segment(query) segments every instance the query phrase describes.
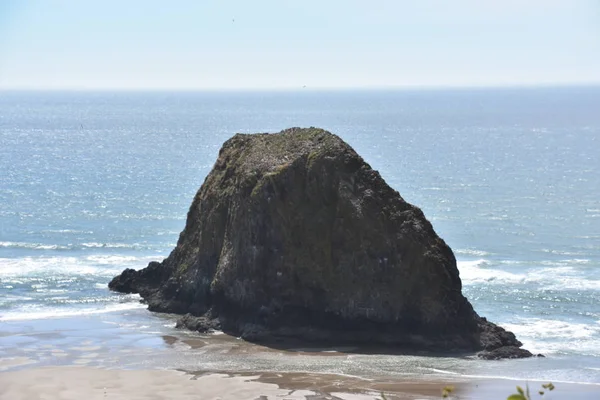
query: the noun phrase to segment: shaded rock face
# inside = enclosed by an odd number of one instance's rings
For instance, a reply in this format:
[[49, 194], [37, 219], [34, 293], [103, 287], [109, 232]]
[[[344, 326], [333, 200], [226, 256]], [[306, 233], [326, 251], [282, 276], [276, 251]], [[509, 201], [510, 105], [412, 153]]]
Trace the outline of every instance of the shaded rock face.
[[140, 293], [153, 311], [188, 314], [178, 325], [201, 331], [218, 326], [224, 331], [250, 340], [267, 341], [292, 337], [324, 343], [356, 343], [393, 345], [408, 349], [447, 351], [491, 351], [506, 347], [507, 354], [525, 355], [514, 335], [479, 317], [461, 291], [461, 283], [453, 252], [436, 233], [420, 209], [408, 203], [344, 141], [325, 130], [292, 128], [276, 134], [236, 135], [224, 144], [215, 165], [193, 200], [184, 229], [173, 252], [161, 263], [153, 262], [140, 271], [126, 270], [108, 285], [117, 292]]

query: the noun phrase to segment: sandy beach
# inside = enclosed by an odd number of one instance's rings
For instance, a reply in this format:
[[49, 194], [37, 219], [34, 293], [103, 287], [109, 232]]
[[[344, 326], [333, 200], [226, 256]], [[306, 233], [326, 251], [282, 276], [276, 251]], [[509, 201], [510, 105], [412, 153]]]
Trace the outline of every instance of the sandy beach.
[[[170, 316], [153, 315], [142, 309], [122, 313], [111, 313], [93, 317], [4, 322], [0, 331], [0, 400], [93, 400], [100, 399], [129, 400], [181, 400], [185, 399], [220, 400], [320, 399], [363, 400], [381, 399], [382, 391], [388, 399], [440, 399], [442, 390], [447, 385], [455, 386], [454, 399], [503, 399], [515, 391], [515, 386], [529, 384], [534, 394], [547, 377], [545, 371], [554, 361], [550, 359], [536, 359], [498, 362], [442, 357], [362, 353], [352, 348], [313, 348], [305, 347], [278, 349], [253, 344], [225, 334], [202, 335], [173, 328]], [[544, 399], [597, 400], [600, 396], [600, 385], [555, 382], [557, 389]], [[521, 372], [525, 367], [532, 375], [519, 379], [493, 376], [510, 373], [512, 367]], [[544, 368], [540, 374], [536, 368]]]
[[0, 377], [0, 400], [26, 400], [39, 399], [74, 400], [84, 398], [90, 400], [110, 399], [135, 400], [150, 399], [154, 400], [215, 399], [254, 399], [262, 397], [269, 399], [283, 398], [296, 399], [303, 399], [315, 393], [307, 391], [296, 391], [280, 389], [277, 385], [254, 381], [255, 377], [239, 377], [222, 374], [209, 374], [197, 377], [178, 371], [150, 370], [133, 371], [129, 370], [107, 370], [84, 367], [46, 367], [3, 373]]
[[388, 399], [433, 399], [439, 397], [443, 383], [407, 382], [375, 382], [358, 379], [343, 379], [331, 375], [291, 374], [240, 374], [206, 373], [199, 375], [170, 370], [110, 370], [78, 366], [70, 367], [51, 367], [35, 368], [0, 373], [0, 399], [5, 400], [78, 400], [84, 398], [88, 400], [112, 399], [117, 400], [178, 400], [191, 399], [220, 400], [323, 399], [364, 400], [381, 398], [380, 392], [385, 392]]
[[[440, 399], [444, 386], [451, 385], [455, 388], [451, 399], [503, 399], [514, 391], [515, 381], [466, 379], [451, 382], [402, 379], [396, 380], [385, 379], [379, 380], [328, 374], [288, 373], [260, 373], [248, 374], [210, 372], [194, 373], [175, 370], [134, 370], [106, 369], [83, 366], [25, 367], [32, 361], [25, 359], [0, 360], [0, 368], [26, 367], [0, 373], [0, 400], [102, 400], [106, 399], [121, 400], [183, 400], [192, 399], [215, 400], [305, 400], [327, 399], [336, 400], [363, 400], [382, 399], [381, 392], [388, 399]], [[600, 387], [596, 385], [563, 384], [557, 384], [557, 389], [545, 398], [555, 399], [586, 400], [597, 399], [600, 394]], [[531, 392], [536, 394], [540, 383], [530, 383]]]

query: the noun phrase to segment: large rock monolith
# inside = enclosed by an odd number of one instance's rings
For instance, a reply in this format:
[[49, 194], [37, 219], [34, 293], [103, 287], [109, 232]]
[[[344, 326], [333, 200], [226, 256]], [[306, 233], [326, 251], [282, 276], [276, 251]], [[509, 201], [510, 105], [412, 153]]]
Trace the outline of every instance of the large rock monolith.
[[111, 281], [110, 288], [117, 291], [140, 294], [153, 311], [187, 314], [178, 324], [200, 331], [216, 328], [249, 340], [267, 342], [293, 338], [328, 344], [362, 344], [388, 346], [398, 349], [452, 352], [480, 352], [486, 359], [529, 356], [514, 335], [478, 316], [461, 291], [461, 281], [453, 252], [437, 234], [420, 209], [408, 203], [342, 139], [324, 130], [292, 128], [276, 134], [237, 134], [224, 144], [214, 167], [195, 196], [176, 247], [164, 261], [151, 263], [140, 271], [128, 269]]

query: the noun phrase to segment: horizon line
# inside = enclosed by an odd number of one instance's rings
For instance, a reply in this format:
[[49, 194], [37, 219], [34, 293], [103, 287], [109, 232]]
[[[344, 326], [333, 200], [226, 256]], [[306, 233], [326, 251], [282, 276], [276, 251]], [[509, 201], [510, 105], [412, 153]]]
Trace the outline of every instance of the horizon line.
[[552, 83], [538, 83], [483, 85], [409, 85], [387, 86], [357, 86], [339, 87], [299, 86], [265, 88], [255, 87], [233, 87], [229, 88], [197, 87], [188, 88], [178, 87], [66, 87], [62, 88], [56, 87], [0, 87], [0, 93], [13, 92], [72, 92], [76, 93], [93, 92], [167, 92], [196, 93], [203, 92], [207, 93], [228, 92], [323, 92], [350, 91], [428, 91], [461, 90], [522, 89], [583, 88], [589, 88], [600, 87], [600, 81], [594, 82]]

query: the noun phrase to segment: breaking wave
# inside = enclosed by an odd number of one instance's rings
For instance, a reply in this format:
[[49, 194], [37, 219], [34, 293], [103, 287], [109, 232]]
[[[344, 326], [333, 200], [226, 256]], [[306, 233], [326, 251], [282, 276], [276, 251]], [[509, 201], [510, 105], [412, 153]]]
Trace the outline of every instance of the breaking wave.
[[95, 248], [116, 249], [125, 249], [138, 250], [151, 249], [150, 245], [139, 243], [112, 243], [90, 242], [75, 244], [54, 244], [34, 243], [24, 242], [2, 241], [0, 243], [0, 248], [24, 249], [31, 250], [78, 250]]
[[52, 277], [55, 279], [59, 277], [78, 276], [87, 275], [95, 277], [111, 277], [119, 273], [126, 268], [132, 268], [137, 269], [145, 267], [148, 262], [161, 258], [157, 256], [136, 257], [132, 256], [110, 255], [92, 255], [85, 257], [34, 257], [12, 258], [0, 258], [0, 278], [4, 284], [12, 280], [22, 281], [27, 278], [38, 278]]
[[0, 322], [32, 320], [55, 318], [65, 318], [69, 317], [102, 314], [113, 312], [120, 312], [128, 310], [142, 309], [147, 307], [143, 304], [133, 300], [125, 303], [109, 304], [99, 308], [86, 307], [84, 308], [68, 308], [42, 307], [30, 307], [32, 308], [23, 307], [16, 311], [11, 311], [0, 313]]
[[541, 285], [544, 289], [557, 290], [566, 290], [570, 289], [581, 290], [600, 290], [600, 280], [589, 276], [582, 268], [593, 263], [587, 259], [570, 259], [554, 261], [525, 262], [515, 261], [492, 261], [485, 259], [458, 261], [458, 266], [463, 284], [468, 285], [488, 284], [497, 285]]
[[516, 323], [504, 323], [502, 326], [515, 334], [523, 342], [524, 347], [535, 353], [552, 354], [569, 354], [575, 350], [579, 353], [590, 355], [600, 356], [600, 320], [590, 324], [581, 322], [572, 322], [553, 319], [529, 318], [519, 318]]

